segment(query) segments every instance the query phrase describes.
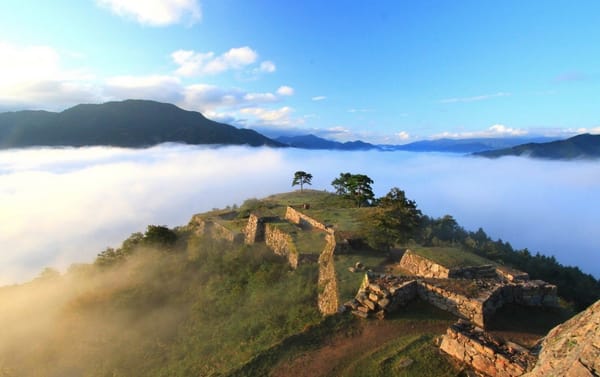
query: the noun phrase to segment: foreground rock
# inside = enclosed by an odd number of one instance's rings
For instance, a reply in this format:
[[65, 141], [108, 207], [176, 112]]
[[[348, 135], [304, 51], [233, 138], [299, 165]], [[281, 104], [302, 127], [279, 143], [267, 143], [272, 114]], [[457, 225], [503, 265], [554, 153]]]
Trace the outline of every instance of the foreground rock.
[[552, 376], [583, 377], [589, 377], [600, 376], [600, 300], [587, 309], [564, 323], [552, 329], [544, 339], [542, 343], [538, 361], [533, 370], [525, 376], [532, 377]]

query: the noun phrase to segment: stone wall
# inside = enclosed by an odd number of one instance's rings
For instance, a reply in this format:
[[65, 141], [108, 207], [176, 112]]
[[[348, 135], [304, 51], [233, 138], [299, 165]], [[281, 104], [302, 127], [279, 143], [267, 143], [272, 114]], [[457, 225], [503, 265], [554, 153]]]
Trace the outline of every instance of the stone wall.
[[326, 235], [326, 245], [319, 257], [318, 298], [318, 308], [323, 315], [328, 315], [337, 313], [339, 309], [339, 296], [337, 286], [337, 278], [335, 270], [334, 258], [334, 254], [336, 247], [335, 235], [330, 233]]
[[410, 250], [407, 249], [400, 261], [400, 267], [413, 274], [421, 277], [442, 278], [448, 278], [450, 270], [426, 258], [420, 256]]
[[355, 315], [362, 318], [367, 318], [374, 316], [380, 319], [384, 318], [386, 313], [390, 313], [405, 305], [417, 296], [417, 283], [415, 280], [387, 275], [381, 276], [375, 276], [371, 279], [368, 274], [366, 274], [355, 298], [345, 303], [344, 306], [350, 310]]
[[194, 215], [190, 221], [189, 226], [194, 233], [194, 234], [204, 236], [209, 236], [216, 239], [223, 239], [232, 242], [242, 242], [244, 235], [233, 231], [218, 223], [212, 220], [204, 218], [200, 215]]
[[513, 303], [526, 306], [558, 307], [559, 305], [556, 286], [540, 280], [534, 280], [532, 281], [519, 281], [512, 283], [502, 284], [490, 294], [484, 304], [483, 311], [484, 311], [485, 321], [501, 307], [506, 304]]
[[471, 298], [444, 288], [437, 286], [429, 281], [418, 280], [417, 292], [420, 298], [443, 310], [448, 311], [461, 318], [467, 319], [481, 327], [485, 326], [484, 304], [487, 298]]
[[291, 236], [271, 224], [267, 223], [265, 226], [265, 232], [264, 236], [266, 245], [276, 254], [286, 257], [291, 267], [295, 269], [298, 265], [298, 252]]
[[527, 273], [503, 266], [496, 266], [496, 272], [499, 277], [504, 279], [510, 282], [525, 281], [529, 280], [529, 276]]
[[524, 373], [532, 369], [535, 362], [535, 357], [524, 348], [516, 344], [508, 342], [505, 343], [495, 339], [481, 329], [475, 327], [467, 323], [460, 322], [450, 327], [442, 338], [440, 346], [440, 349], [455, 358], [471, 367], [484, 375], [498, 377], [513, 377], [520, 376]]
[[455, 278], [478, 279], [502, 279], [511, 282], [520, 282], [529, 280], [529, 276], [527, 273], [502, 266], [489, 265], [473, 266], [467, 266], [452, 268], [445, 267], [429, 259], [419, 255], [407, 249], [400, 262], [400, 267], [415, 275], [423, 277], [440, 278]]
[[480, 266], [468, 266], [457, 268], [451, 268], [448, 274], [448, 278], [478, 279], [494, 279], [498, 278], [498, 273], [497, 275], [496, 268], [492, 265], [482, 265]]
[[285, 219], [293, 223], [297, 224], [301, 226], [305, 226], [307, 225], [311, 227], [319, 229], [327, 232], [333, 235], [333, 229], [329, 228], [324, 224], [296, 210], [292, 207], [288, 206], [286, 209]]
[[248, 221], [244, 229], [245, 239], [245, 244], [255, 244], [253, 243], [264, 241], [265, 235], [265, 224], [263, 219], [254, 214], [250, 214]]

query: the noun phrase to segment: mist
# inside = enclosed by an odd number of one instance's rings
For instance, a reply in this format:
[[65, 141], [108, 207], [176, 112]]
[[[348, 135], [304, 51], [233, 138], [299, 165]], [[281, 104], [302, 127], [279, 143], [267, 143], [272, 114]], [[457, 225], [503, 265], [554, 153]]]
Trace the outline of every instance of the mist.
[[26, 281], [36, 276], [46, 266], [63, 270], [73, 263], [92, 262], [96, 255], [109, 246], [117, 246], [133, 232], [143, 231], [148, 224], [174, 226], [186, 224], [193, 214], [242, 202], [246, 199], [292, 190], [291, 181], [295, 170], [304, 170], [314, 175], [312, 189], [331, 190], [330, 182], [342, 172], [363, 173], [373, 178], [375, 195], [383, 195], [393, 186], [403, 189], [425, 214], [435, 217], [451, 214], [468, 231], [481, 227], [492, 237], [508, 241], [515, 247], [554, 256], [563, 264], [577, 266], [583, 271], [599, 277], [597, 225], [600, 221], [600, 202], [595, 194], [600, 193], [600, 162], [580, 161], [562, 162], [516, 158], [486, 159], [443, 154], [399, 152], [343, 152], [235, 147], [203, 147], [172, 144], [165, 144], [145, 149], [128, 149], [104, 147], [76, 148], [38, 148], [0, 151], [0, 285]]

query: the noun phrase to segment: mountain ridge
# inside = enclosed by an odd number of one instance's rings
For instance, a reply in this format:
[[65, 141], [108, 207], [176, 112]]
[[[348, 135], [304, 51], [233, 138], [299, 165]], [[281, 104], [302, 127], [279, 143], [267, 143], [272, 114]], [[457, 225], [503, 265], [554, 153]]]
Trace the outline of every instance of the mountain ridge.
[[560, 140], [546, 143], [531, 143], [519, 145], [514, 147], [496, 150], [474, 153], [475, 156], [494, 158], [506, 156], [526, 156], [536, 158], [561, 160], [584, 159], [589, 159], [600, 158], [600, 135], [582, 134], [564, 140]]
[[146, 100], [130, 100], [108, 102], [101, 104], [80, 104], [58, 113], [43, 111], [26, 111], [0, 113], [0, 149], [37, 146], [72, 146], [105, 145], [127, 147], [144, 147], [167, 142], [179, 142], [189, 144], [223, 144], [279, 147], [283, 145], [255, 131], [247, 129], [239, 129], [233, 126], [213, 121], [198, 112], [184, 110], [172, 104]]

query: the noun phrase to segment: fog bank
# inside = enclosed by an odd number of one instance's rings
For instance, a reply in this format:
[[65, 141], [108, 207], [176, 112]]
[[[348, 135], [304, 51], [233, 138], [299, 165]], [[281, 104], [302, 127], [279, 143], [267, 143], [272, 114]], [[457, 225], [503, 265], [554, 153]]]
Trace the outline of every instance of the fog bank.
[[75, 262], [91, 262], [96, 254], [108, 246], [116, 246], [132, 232], [144, 230], [147, 224], [184, 225], [194, 213], [242, 202], [246, 199], [290, 190], [294, 170], [306, 170], [314, 175], [312, 188], [331, 190], [330, 182], [341, 172], [365, 173], [375, 181], [374, 188], [377, 195], [384, 195], [393, 185], [403, 189], [425, 214], [432, 216], [453, 215], [468, 231], [482, 227], [490, 236], [508, 241], [515, 247], [554, 256], [562, 263], [576, 266], [600, 278], [597, 226], [600, 222], [600, 203], [594, 194], [600, 193], [600, 162], [577, 161], [563, 162], [510, 158], [492, 160], [451, 155], [402, 152], [340, 152], [234, 147], [213, 148], [170, 144], [139, 150], [100, 147], [56, 149], [43, 148], [0, 151], [0, 285], [24, 281], [36, 275], [46, 266], [64, 268]]

